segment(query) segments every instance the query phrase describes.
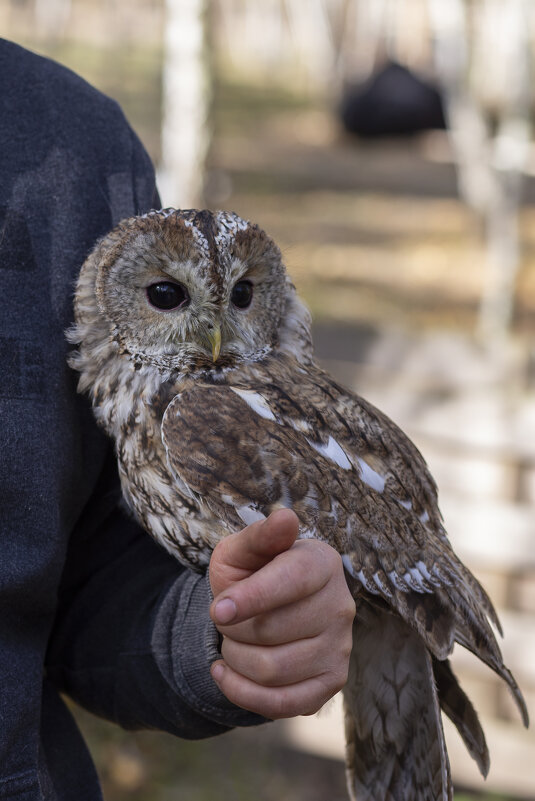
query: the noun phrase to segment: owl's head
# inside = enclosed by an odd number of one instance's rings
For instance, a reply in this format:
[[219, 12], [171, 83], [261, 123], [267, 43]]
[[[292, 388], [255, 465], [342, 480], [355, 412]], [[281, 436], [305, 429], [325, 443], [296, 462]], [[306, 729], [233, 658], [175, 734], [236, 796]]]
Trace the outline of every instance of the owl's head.
[[118, 354], [138, 367], [150, 365], [163, 371], [178, 370], [183, 373], [231, 367], [245, 360], [258, 360], [294, 335], [296, 324], [300, 330], [297, 336], [307, 340], [308, 315], [295, 296], [295, 289], [286, 275], [279, 248], [263, 230], [232, 213], [168, 209], [125, 220], [101, 241], [83, 266], [79, 281], [75, 308], [77, 324], [70, 340], [82, 343], [96, 333], [88, 330], [89, 325], [106, 331], [108, 340], [113, 341]]

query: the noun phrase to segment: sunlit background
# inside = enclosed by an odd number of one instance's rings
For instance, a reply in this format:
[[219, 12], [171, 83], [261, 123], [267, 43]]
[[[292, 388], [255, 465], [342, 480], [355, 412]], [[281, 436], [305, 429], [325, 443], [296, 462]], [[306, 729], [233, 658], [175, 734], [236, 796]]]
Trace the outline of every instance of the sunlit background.
[[[506, 635], [503, 648], [535, 718], [535, 272], [535, 151], [531, 137], [535, 3], [528, 0], [133, 0], [0, 0], [1, 34], [67, 65], [119, 101], [157, 166], [163, 205], [223, 207], [261, 224], [281, 245], [287, 266], [314, 314], [316, 349], [324, 363], [339, 379], [383, 408], [417, 441], [438, 481], [445, 520], [457, 551], [484, 583], [500, 612]], [[108, 800], [164, 801], [181, 798], [191, 801], [335, 801], [345, 798], [340, 711], [336, 702], [322, 714], [198, 743], [184, 743], [157, 733], [127, 733], [76, 710], [96, 760]], [[480, 711], [491, 752], [491, 772], [484, 784], [455, 733], [447, 732], [458, 801], [483, 793], [485, 798], [535, 799], [535, 730], [524, 732], [505, 688], [476, 660], [461, 652], [453, 659], [464, 686]]]

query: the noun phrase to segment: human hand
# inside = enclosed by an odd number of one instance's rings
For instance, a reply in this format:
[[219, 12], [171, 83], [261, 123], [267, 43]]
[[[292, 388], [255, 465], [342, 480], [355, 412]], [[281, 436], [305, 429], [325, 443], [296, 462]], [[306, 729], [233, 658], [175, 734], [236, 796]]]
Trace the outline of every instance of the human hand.
[[347, 586], [340, 557], [329, 545], [314, 539], [297, 540], [298, 522], [296, 515], [290, 510], [277, 510], [265, 520], [254, 523], [242, 531], [225, 537], [215, 548], [210, 561], [209, 576], [214, 599], [210, 609], [211, 617], [223, 637], [222, 659], [212, 663], [211, 674], [221, 690], [234, 704], [272, 719], [313, 714], [345, 684], [347, 677], [355, 605]]

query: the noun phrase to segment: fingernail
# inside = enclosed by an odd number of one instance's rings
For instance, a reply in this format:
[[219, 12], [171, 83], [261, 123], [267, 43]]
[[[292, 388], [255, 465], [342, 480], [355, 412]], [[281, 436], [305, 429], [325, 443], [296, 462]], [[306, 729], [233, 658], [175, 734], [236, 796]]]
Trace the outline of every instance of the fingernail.
[[218, 682], [222, 679], [224, 671], [224, 666], [220, 663], [216, 663], [213, 667], [211, 671], [212, 678], [217, 682]]
[[221, 624], [228, 624], [234, 619], [237, 613], [237, 609], [233, 599], [227, 598], [216, 603], [214, 611], [215, 622]]

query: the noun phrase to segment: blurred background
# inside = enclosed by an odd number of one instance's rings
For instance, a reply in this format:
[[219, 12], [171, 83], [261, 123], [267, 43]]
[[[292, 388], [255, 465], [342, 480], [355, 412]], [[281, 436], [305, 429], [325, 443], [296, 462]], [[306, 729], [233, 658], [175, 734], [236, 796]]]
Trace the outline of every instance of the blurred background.
[[[1, 35], [67, 65], [120, 103], [156, 164], [163, 205], [225, 207], [261, 224], [281, 246], [287, 267], [314, 315], [316, 349], [324, 365], [340, 380], [381, 407], [412, 436], [426, 457], [440, 487], [442, 511], [455, 548], [488, 589], [505, 626], [504, 656], [519, 681], [535, 720], [535, 151], [531, 135], [535, 4], [530, 0], [0, 0]], [[97, 763], [107, 801], [232, 800], [334, 801], [345, 798], [340, 710], [336, 700], [317, 717], [279, 723], [198, 743], [183, 743], [158, 733], [127, 733], [75, 709]], [[505, 688], [477, 661], [458, 649], [453, 664], [481, 715], [491, 751], [491, 772], [484, 784], [455, 733], [446, 729], [458, 799], [535, 799], [535, 728], [524, 732]]]

